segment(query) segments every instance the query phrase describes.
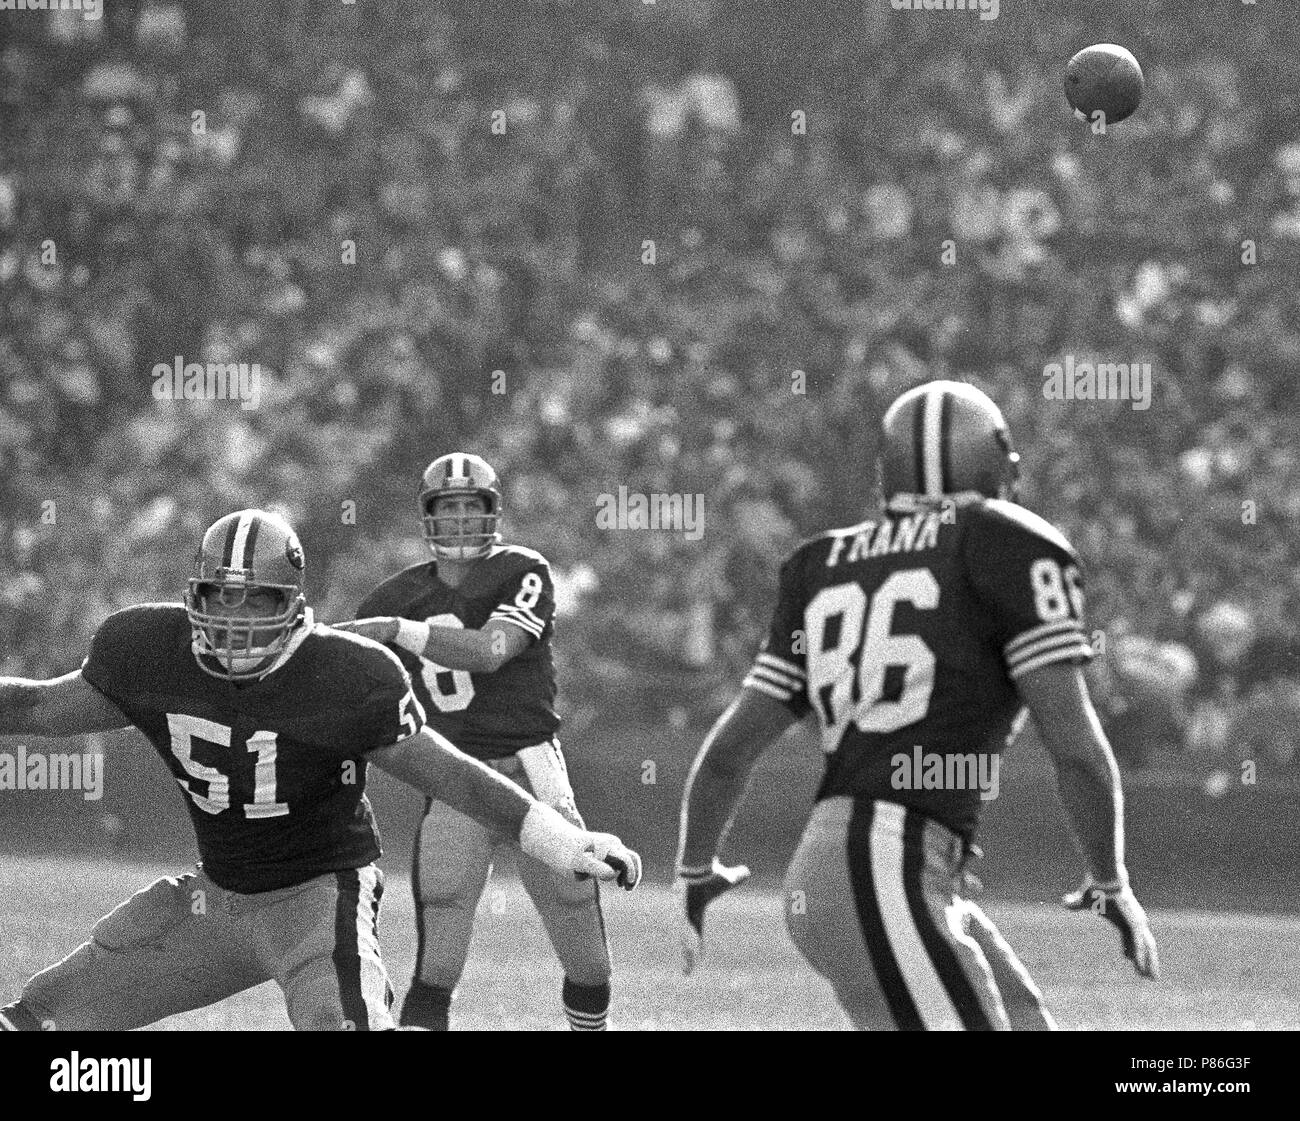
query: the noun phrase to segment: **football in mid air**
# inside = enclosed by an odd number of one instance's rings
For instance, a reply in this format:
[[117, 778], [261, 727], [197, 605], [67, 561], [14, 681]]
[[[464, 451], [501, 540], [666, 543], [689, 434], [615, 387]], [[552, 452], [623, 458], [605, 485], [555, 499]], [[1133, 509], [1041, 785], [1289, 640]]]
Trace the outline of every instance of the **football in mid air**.
[[1066, 99], [1073, 108], [1091, 123], [1099, 111], [1103, 114], [1102, 123], [1108, 125], [1124, 120], [1138, 108], [1144, 91], [1144, 78], [1136, 58], [1126, 48], [1113, 44], [1097, 44], [1081, 50], [1071, 58], [1067, 66], [1064, 84]]

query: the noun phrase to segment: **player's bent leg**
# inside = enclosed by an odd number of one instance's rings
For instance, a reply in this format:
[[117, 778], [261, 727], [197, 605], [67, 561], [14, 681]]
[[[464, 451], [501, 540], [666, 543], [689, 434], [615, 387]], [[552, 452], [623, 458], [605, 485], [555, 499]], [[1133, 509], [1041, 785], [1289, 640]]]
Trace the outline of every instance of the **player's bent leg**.
[[463, 971], [472, 937], [475, 912], [490, 873], [495, 839], [482, 824], [436, 800], [429, 802], [416, 837], [412, 873], [417, 935], [416, 967], [412, 985], [402, 1005], [401, 1024], [434, 1030], [447, 1030], [452, 996]]
[[[611, 992], [612, 966], [598, 883], [594, 880], [578, 881], [572, 874], [560, 873], [521, 853], [519, 857], [519, 872], [524, 887], [541, 916], [565, 975], [560, 999], [567, 1019], [572, 1030], [606, 1030]], [[502, 771], [514, 779], [525, 778], [534, 795], [550, 804], [580, 829], [586, 827], [578, 811], [559, 744], [553, 740], [517, 753], [519, 774], [507, 766]]]
[[521, 881], [539, 913], [564, 972], [561, 1000], [567, 1021], [573, 1030], [603, 1030], [607, 1029], [611, 990], [612, 965], [598, 886], [594, 880], [580, 882], [570, 873], [559, 873], [521, 853], [518, 858]]
[[395, 1026], [390, 1009], [394, 996], [379, 948], [377, 925], [384, 880], [382, 872], [374, 865], [325, 875], [291, 889], [242, 898], [256, 903], [252, 916], [264, 954], [285, 996], [290, 1021], [296, 1030], [388, 1030]]
[[[835, 798], [818, 803], [792, 868], [790, 890], [807, 892], [805, 898], [791, 900], [791, 935], [814, 967], [827, 976], [856, 1027], [892, 1026], [902, 1030], [1006, 1030], [1009, 1026], [993, 974], [979, 946], [962, 928], [962, 911], [952, 889], [961, 845], [946, 829], [893, 803]], [[855, 913], [856, 931], [844, 914], [850, 906]]]
[[906, 996], [899, 1008], [916, 1026], [930, 1030], [1009, 1030], [1009, 1025], [991, 969], [978, 944], [963, 930], [963, 910], [954, 890], [962, 859], [961, 841], [947, 829], [919, 814], [891, 802], [861, 800], [856, 802], [849, 826], [849, 850], [860, 914], [879, 969], [895, 970]]
[[1057, 1030], [1057, 1026], [1039, 989], [1013, 949], [994, 924], [977, 904], [970, 900], [961, 899], [965, 932], [978, 944], [990, 966], [1012, 1031]]
[[220, 889], [201, 874], [159, 879], [98, 921], [89, 940], [63, 960], [33, 977], [24, 988], [20, 1004], [45, 1030], [128, 1030], [219, 1001], [267, 979], [219, 905]]
[[852, 801], [846, 798], [830, 798], [817, 803], [786, 873], [784, 898], [787, 927], [797, 949], [812, 967], [832, 985], [836, 998], [855, 1028], [862, 1030], [893, 1030], [896, 1025], [889, 1001], [879, 979], [864, 936], [854, 899], [848, 860], [847, 837]]

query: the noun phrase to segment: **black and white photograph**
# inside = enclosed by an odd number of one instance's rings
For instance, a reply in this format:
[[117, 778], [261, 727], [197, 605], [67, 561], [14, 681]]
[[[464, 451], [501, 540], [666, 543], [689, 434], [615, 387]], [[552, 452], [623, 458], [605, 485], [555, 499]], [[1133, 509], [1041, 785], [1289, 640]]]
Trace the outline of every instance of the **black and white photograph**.
[[72, 1033], [30, 1077], [41, 1091], [148, 1097], [150, 1044], [87, 1033], [325, 1031], [1083, 1032], [1109, 1055], [1080, 1094], [1250, 1095], [1262, 1034], [1300, 1027], [1300, 8], [1278, 0], [0, 0], [0, 1031]]

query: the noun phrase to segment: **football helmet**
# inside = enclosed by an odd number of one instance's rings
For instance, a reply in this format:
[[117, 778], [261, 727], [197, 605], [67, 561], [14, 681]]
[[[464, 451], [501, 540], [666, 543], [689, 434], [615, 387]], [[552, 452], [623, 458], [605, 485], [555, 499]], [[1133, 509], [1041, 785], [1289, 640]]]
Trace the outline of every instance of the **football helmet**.
[[880, 465], [881, 481], [887, 500], [900, 493], [935, 498], [973, 492], [989, 497], [1016, 500], [1020, 458], [1013, 447], [1009, 430], [998, 406], [985, 394], [969, 384], [939, 379], [906, 391], [889, 406], [882, 421]]
[[[185, 602], [194, 640], [192, 648], [199, 666], [211, 675], [232, 680], [253, 679], [270, 670], [274, 659], [285, 651], [297, 630], [307, 621], [304, 582], [305, 555], [294, 529], [281, 516], [264, 510], [247, 509], [226, 515], [211, 525], [205, 533], [196, 556], [193, 576], [189, 579]], [[259, 592], [270, 592], [275, 601], [272, 613], [232, 612]], [[217, 604], [226, 611], [213, 611]]]
[[[437, 559], [459, 561], [475, 559], [486, 555], [500, 539], [497, 529], [502, 507], [502, 498], [496, 472], [482, 457], [457, 451], [435, 459], [422, 474], [419, 492], [420, 513], [425, 541]], [[435, 504], [440, 497], [476, 495], [484, 500], [486, 509], [483, 514], [435, 515]]]

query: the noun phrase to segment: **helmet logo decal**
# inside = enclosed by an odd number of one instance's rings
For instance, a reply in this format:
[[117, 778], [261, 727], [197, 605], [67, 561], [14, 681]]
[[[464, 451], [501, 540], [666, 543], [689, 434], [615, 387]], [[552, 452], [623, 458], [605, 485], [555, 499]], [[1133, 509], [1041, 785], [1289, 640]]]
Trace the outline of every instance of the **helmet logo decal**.
[[305, 561], [304, 552], [296, 535], [292, 535], [286, 540], [285, 555], [289, 562], [295, 569], [303, 570]]

